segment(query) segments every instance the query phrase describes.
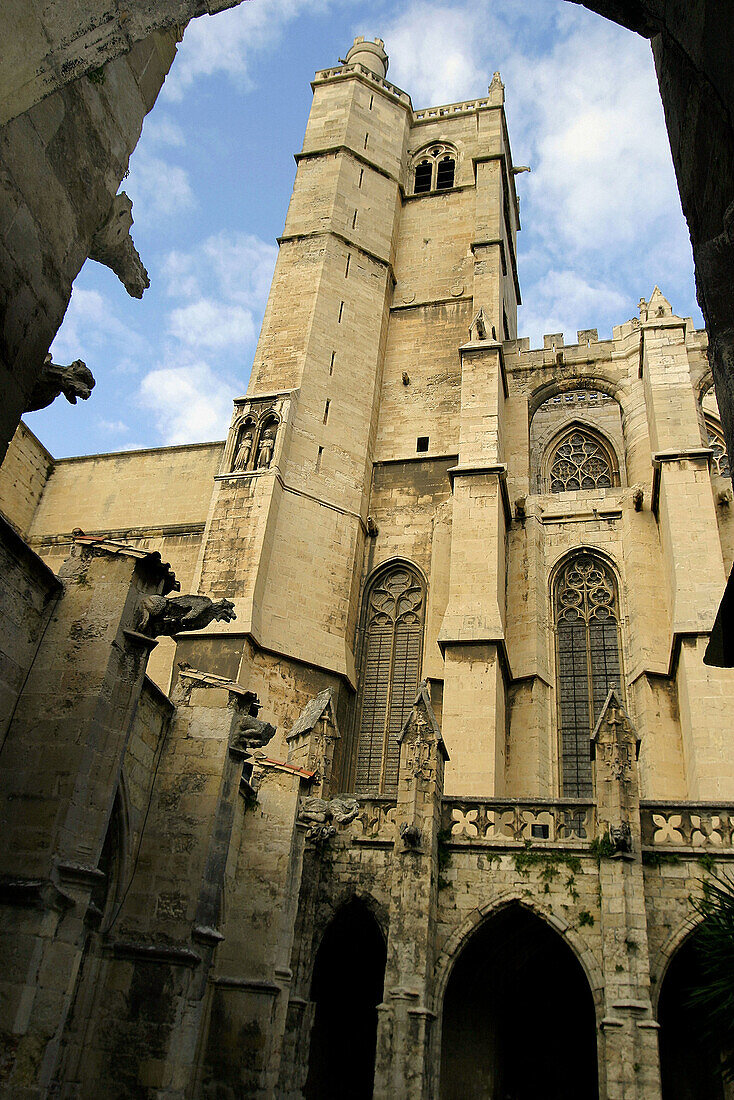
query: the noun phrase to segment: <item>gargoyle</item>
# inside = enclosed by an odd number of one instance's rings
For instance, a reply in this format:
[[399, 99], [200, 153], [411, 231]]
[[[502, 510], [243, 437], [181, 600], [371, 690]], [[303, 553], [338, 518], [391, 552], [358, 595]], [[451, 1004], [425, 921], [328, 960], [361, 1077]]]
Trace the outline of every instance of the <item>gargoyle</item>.
[[202, 629], [214, 621], [229, 622], [236, 619], [233, 602], [223, 598], [213, 602], [208, 596], [194, 595], [186, 595], [169, 598], [157, 595], [152, 595], [145, 598], [140, 605], [139, 612], [138, 631], [152, 637], [166, 636], [172, 637], [182, 632]]
[[337, 825], [346, 825], [355, 819], [359, 811], [359, 803], [356, 799], [336, 797], [328, 801], [318, 797], [310, 797], [303, 800], [300, 810], [299, 820], [309, 826], [306, 835], [308, 839], [319, 841], [325, 841], [335, 834]]
[[421, 832], [419, 826], [414, 822], [410, 823], [404, 822], [399, 829], [400, 836], [407, 848], [419, 848], [421, 839]]
[[144, 267], [130, 235], [130, 230], [133, 224], [132, 211], [132, 202], [126, 192], [120, 192], [113, 201], [108, 216], [93, 236], [89, 254], [90, 258], [108, 267], [116, 274], [131, 296], [141, 298], [150, 284], [148, 273]]
[[632, 843], [631, 830], [628, 823], [624, 822], [617, 826], [611, 825], [609, 829], [609, 836], [614, 849], [614, 854], [624, 854], [632, 852]]
[[84, 400], [88, 399], [96, 383], [91, 371], [82, 360], [74, 360], [70, 365], [65, 366], [53, 363], [51, 355], [47, 353], [41, 373], [29, 398], [24, 412], [37, 411], [47, 407], [62, 393], [70, 403], [75, 404], [78, 398]]
[[272, 725], [261, 720], [251, 714], [241, 716], [232, 731], [230, 743], [230, 748], [247, 752], [255, 749], [264, 747], [276, 733], [276, 728]]

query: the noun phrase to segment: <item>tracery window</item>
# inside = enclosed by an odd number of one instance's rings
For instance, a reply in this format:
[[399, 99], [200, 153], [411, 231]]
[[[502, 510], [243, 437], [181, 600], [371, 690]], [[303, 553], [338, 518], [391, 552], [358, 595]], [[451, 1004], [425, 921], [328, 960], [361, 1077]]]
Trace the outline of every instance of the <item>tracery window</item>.
[[609, 488], [618, 483], [618, 475], [612, 451], [602, 439], [591, 431], [579, 426], [573, 426], [553, 446], [546, 462], [546, 490], [554, 493], [581, 490]]
[[557, 681], [562, 793], [564, 797], [591, 797], [593, 792], [590, 750], [590, 737], [610, 688], [615, 686], [621, 693], [621, 664], [619, 630], [619, 610], [616, 584], [611, 570], [595, 556], [585, 551], [576, 554], [566, 562], [556, 578], [554, 600], [557, 648]]
[[427, 193], [432, 191], [449, 189], [454, 186], [456, 163], [456, 150], [444, 144], [438, 144], [430, 147], [422, 152], [414, 167], [413, 194]]
[[424, 588], [417, 571], [401, 563], [390, 567], [377, 576], [367, 591], [363, 608], [363, 635], [358, 724], [357, 766], [355, 787], [358, 792], [392, 793], [397, 789], [399, 760], [398, 736], [414, 702], [419, 679], [423, 637], [425, 597]]
[[713, 450], [712, 463], [712, 471], [721, 476], [730, 477], [731, 475], [729, 458], [726, 449], [722, 433], [712, 422], [706, 419], [706, 425], [708, 437], [708, 445]]

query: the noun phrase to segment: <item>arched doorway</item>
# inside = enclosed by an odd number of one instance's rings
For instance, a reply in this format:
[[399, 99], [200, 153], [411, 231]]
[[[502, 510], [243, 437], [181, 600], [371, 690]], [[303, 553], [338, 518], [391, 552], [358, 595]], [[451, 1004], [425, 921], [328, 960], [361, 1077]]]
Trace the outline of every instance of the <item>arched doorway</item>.
[[570, 947], [543, 920], [518, 904], [511, 904], [489, 919], [471, 938], [453, 968], [445, 994], [442, 1019], [441, 1100], [579, 1100], [594, 1100], [598, 1095], [597, 1051], [594, 1003], [585, 973]]
[[664, 975], [658, 1002], [659, 1043], [662, 1092], [663, 1100], [725, 1100], [731, 1093], [725, 1091], [719, 1066], [719, 1054], [701, 1032], [699, 1011], [690, 1005], [690, 995], [700, 979], [700, 968], [697, 956], [696, 933], [688, 937], [674, 955]]
[[315, 1002], [315, 1014], [310, 1047], [308, 1075], [304, 1092], [305, 1100], [370, 1100], [373, 1092], [377, 1027], [377, 1005], [382, 1001], [386, 955], [386, 944], [376, 920], [364, 904], [356, 900], [343, 907], [328, 926], [316, 956], [310, 999]]

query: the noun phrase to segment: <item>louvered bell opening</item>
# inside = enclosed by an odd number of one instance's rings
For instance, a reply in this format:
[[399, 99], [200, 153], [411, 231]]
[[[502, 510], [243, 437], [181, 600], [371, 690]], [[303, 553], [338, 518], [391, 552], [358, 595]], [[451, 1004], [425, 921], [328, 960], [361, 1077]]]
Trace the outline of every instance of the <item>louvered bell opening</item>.
[[437, 179], [436, 183], [437, 189], [447, 189], [452, 188], [454, 184], [455, 162], [453, 158], [449, 157], [445, 157], [438, 162], [437, 173]]
[[429, 192], [431, 188], [432, 176], [432, 162], [428, 161], [423, 161], [417, 165], [415, 170], [414, 193], [417, 194]]

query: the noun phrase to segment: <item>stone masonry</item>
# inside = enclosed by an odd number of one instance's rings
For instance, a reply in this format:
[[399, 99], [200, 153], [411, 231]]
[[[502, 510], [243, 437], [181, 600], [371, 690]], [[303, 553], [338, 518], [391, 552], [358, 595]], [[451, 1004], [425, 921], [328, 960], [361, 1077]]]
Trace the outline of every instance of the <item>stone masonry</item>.
[[[344, 62], [319, 72], [249, 390], [236, 398], [228, 438], [222, 442], [55, 461], [26, 427], [19, 428], [0, 475], [9, 638], [2, 651], [0, 1096], [198, 1100], [212, 1098], [408, 1097], [413, 1100], [541, 1095], [559, 1100], [675, 1100], [660, 1005], [687, 1011], [672, 978], [679, 953], [695, 936], [691, 894], [734, 857], [734, 674], [702, 660], [734, 548], [730, 475], [704, 333], [677, 315], [659, 288], [600, 340], [588, 329], [571, 344], [549, 333], [537, 350], [517, 333], [519, 214], [502, 84], [498, 73], [484, 98], [420, 110], [389, 80], [381, 40], [356, 39]], [[717, 1063], [695, 1047], [685, 1086], [696, 1100], [725, 1100]], [[206, 626], [156, 643], [156, 628], [198, 593]]]

